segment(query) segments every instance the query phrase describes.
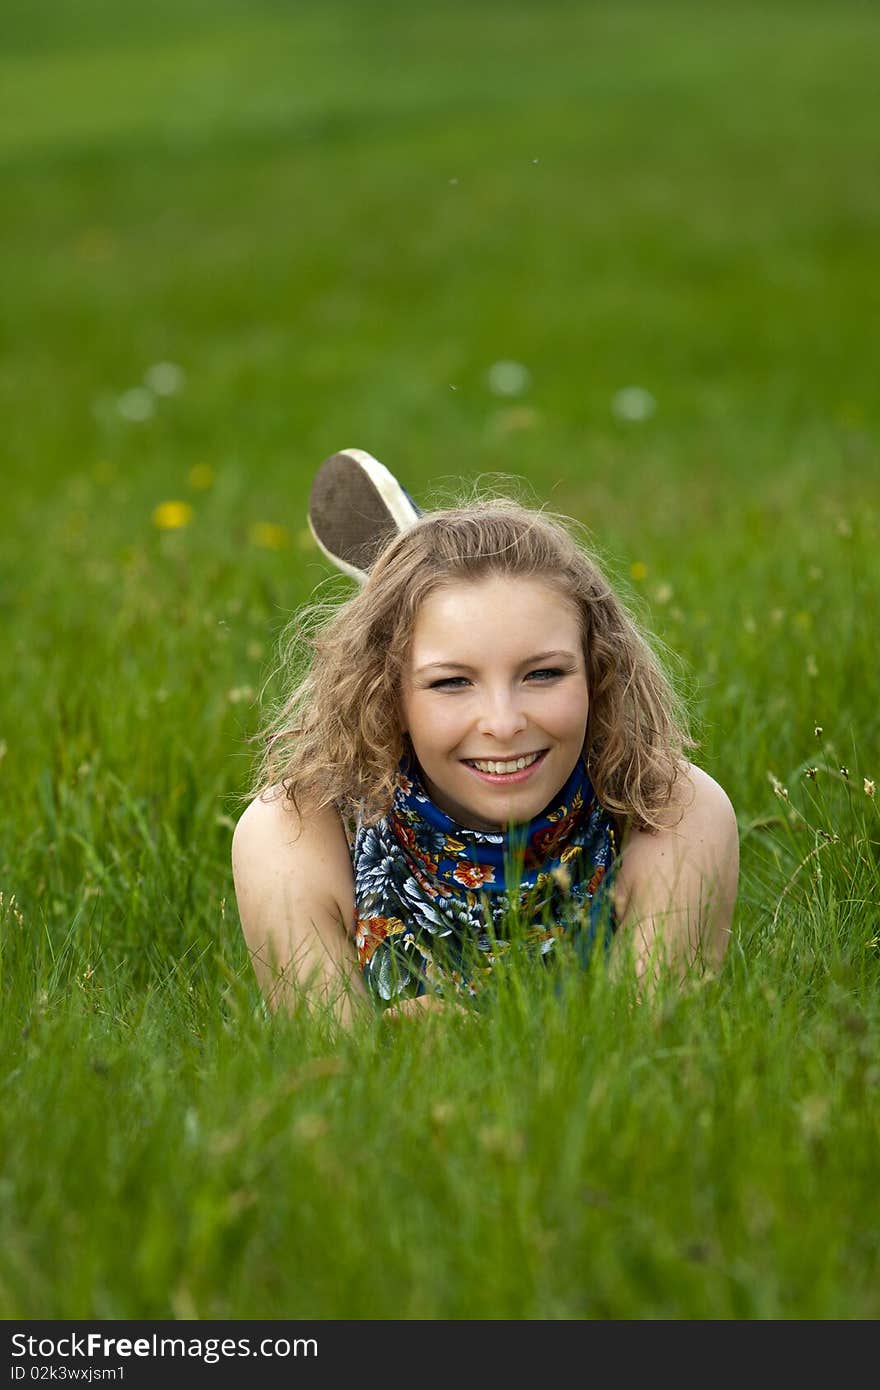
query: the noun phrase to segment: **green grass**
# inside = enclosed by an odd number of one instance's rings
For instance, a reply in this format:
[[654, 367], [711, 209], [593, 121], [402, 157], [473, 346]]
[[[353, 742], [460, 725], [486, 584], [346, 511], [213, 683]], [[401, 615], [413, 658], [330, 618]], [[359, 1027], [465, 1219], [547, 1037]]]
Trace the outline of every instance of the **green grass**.
[[[876, 669], [878, 361], [876, 11], [870, 4], [744, 3], [720, 17], [689, 3], [259, 4], [49, 5], [10, 4], [0, 68], [0, 297], [1, 612], [6, 663], [0, 698], [1, 1312], [4, 1317], [633, 1318], [875, 1318], [880, 1312], [879, 1095], [880, 868], [877, 800], [864, 789], [880, 772]], [[428, 505], [481, 475], [503, 474], [587, 525], [619, 584], [665, 646], [694, 713], [700, 763], [727, 788], [739, 816], [743, 870], [733, 943], [717, 979], [638, 1009], [626, 984], [573, 975], [557, 995], [543, 978], [510, 981], [480, 1020], [363, 1021], [349, 1038], [306, 1016], [265, 1020], [236, 918], [228, 852], [282, 626], [318, 585], [347, 594], [304, 535], [306, 498], [316, 463], [347, 443], [373, 451]], [[181, 364], [186, 383], [139, 422], [119, 414], [119, 401], [160, 360]], [[526, 363], [532, 386], [517, 400], [492, 395], [485, 374], [501, 358]], [[651, 392], [657, 411], [643, 422], [619, 422], [611, 400], [631, 384]], [[161, 533], [151, 517], [167, 499], [191, 504], [191, 525]], [[264, 521], [286, 528], [281, 549], [257, 544]]]

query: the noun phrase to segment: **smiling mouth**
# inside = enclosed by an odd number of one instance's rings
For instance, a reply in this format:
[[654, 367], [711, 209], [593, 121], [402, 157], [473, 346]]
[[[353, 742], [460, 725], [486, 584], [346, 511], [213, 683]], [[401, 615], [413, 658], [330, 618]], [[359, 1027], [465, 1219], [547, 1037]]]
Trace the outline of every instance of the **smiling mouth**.
[[466, 759], [462, 760], [465, 764], [485, 774], [498, 775], [510, 775], [529, 768], [542, 759], [548, 750], [544, 749], [512, 759], [494, 759], [486, 760]]

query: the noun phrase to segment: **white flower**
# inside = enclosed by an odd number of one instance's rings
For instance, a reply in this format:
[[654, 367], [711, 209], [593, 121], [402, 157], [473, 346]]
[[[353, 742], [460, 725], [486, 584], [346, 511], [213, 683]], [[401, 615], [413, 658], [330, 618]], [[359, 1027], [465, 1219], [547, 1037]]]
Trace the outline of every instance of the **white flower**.
[[650, 392], [638, 386], [629, 386], [618, 390], [612, 398], [611, 409], [616, 419], [626, 422], [639, 422], [649, 418], [656, 412], [657, 402]]
[[495, 395], [506, 396], [519, 396], [529, 389], [532, 380], [530, 370], [519, 362], [508, 360], [501, 360], [492, 364], [487, 374], [487, 380], [490, 391]]
[[144, 383], [152, 391], [160, 396], [169, 396], [178, 392], [185, 383], [185, 373], [179, 365], [169, 362], [160, 362], [149, 367], [144, 376]]
[[155, 409], [154, 397], [151, 391], [143, 387], [136, 387], [125, 392], [117, 398], [116, 407], [117, 413], [125, 419], [134, 422], [142, 422], [152, 417]]

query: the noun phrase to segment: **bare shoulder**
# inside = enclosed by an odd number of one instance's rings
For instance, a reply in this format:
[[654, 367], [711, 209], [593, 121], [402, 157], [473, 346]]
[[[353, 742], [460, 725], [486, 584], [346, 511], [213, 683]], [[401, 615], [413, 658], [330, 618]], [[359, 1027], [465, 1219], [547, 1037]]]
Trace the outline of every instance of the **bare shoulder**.
[[733, 806], [726, 792], [707, 772], [693, 764], [686, 763], [673, 798], [671, 828], [682, 834], [692, 834], [695, 830], [724, 835], [736, 834], [736, 818]]
[[655, 832], [641, 831], [629, 826], [623, 840], [621, 864], [616, 886], [616, 906], [621, 915], [625, 913], [634, 891], [643, 897], [684, 874], [721, 881], [729, 894], [735, 892], [739, 862], [738, 829], [733, 805], [721, 785], [701, 768], [687, 762], [683, 769], [664, 819], [663, 828]]
[[317, 841], [337, 824], [342, 831], [342, 821], [334, 807], [326, 807], [320, 810], [301, 804], [298, 811], [279, 785], [265, 789], [251, 800], [236, 824], [232, 844], [246, 840], [252, 848], [256, 842], [265, 842], [276, 849], [283, 845], [293, 845], [302, 839], [306, 843]]
[[709, 962], [720, 962], [727, 948], [740, 874], [740, 842], [734, 810], [726, 791], [705, 771], [689, 762], [680, 774], [662, 829], [653, 831], [629, 829], [624, 837], [619, 873], [614, 884], [614, 909], [621, 922], [638, 926], [639, 940], [649, 950], [657, 922], [665, 922], [672, 948], [681, 950], [689, 958], [697, 947]]
[[267, 789], [249, 803], [237, 822], [232, 838], [232, 863], [237, 895], [258, 884], [267, 891], [281, 891], [286, 888], [338, 912], [349, 929], [354, 927], [354, 879], [350, 848], [341, 816], [334, 805], [317, 810], [304, 805], [297, 811], [278, 786]]
[[637, 845], [653, 842], [718, 840], [727, 841], [737, 838], [736, 816], [730, 799], [718, 782], [702, 769], [692, 763], [685, 763], [674, 788], [673, 795], [664, 815], [662, 828], [655, 833], [629, 830], [624, 844]]

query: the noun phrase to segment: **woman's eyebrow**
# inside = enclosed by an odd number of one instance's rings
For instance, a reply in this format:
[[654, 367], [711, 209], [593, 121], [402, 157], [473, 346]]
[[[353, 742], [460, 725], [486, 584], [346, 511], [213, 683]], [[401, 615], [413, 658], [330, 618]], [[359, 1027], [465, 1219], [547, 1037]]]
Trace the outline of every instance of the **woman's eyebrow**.
[[[535, 654], [524, 659], [520, 664], [524, 666], [537, 662], [553, 658], [575, 660], [574, 653], [564, 650], [552, 650]], [[476, 669], [464, 663], [443, 660], [429, 663], [418, 668], [414, 674], [419, 674], [435, 668], [443, 668], [467, 671], [472, 671]]]

